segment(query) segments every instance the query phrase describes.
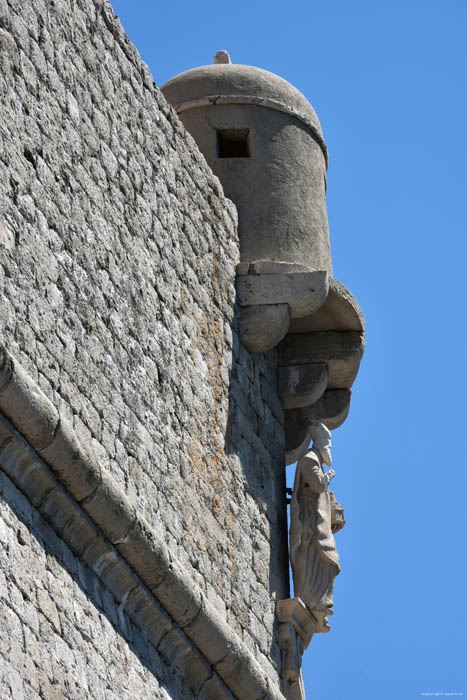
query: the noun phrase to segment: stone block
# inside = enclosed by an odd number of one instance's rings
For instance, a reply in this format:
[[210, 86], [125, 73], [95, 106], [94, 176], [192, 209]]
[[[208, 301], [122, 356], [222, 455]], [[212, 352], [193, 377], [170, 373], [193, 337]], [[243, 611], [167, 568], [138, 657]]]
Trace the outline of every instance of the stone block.
[[195, 648], [191, 645], [186, 637], [181, 630], [174, 628], [162, 638], [157, 650], [172, 664], [176, 665], [185, 681], [192, 691], [197, 694], [207, 680], [211, 677], [212, 673], [211, 667], [205, 662]]
[[[264, 259], [251, 262], [248, 265], [248, 273], [258, 275], [269, 274], [293, 273], [298, 272], [313, 272], [310, 267], [300, 263], [292, 262], [276, 261], [274, 260]], [[241, 273], [237, 268], [237, 274], [248, 274], [246, 273]], [[240, 263], [241, 266], [244, 263]]]
[[328, 371], [328, 389], [345, 388], [350, 388], [357, 374], [364, 348], [364, 337], [362, 333], [353, 331], [345, 332], [323, 331], [289, 334], [279, 346], [279, 364], [287, 366], [314, 363], [325, 363]]
[[318, 421], [322, 422], [331, 430], [335, 429], [341, 425], [346, 419], [350, 409], [351, 393], [350, 389], [328, 389], [317, 402], [312, 405], [301, 410], [303, 420], [308, 421]]
[[96, 489], [101, 480], [101, 471], [100, 466], [92, 453], [89, 445], [80, 441], [71, 423], [65, 418], [61, 418], [50, 445], [40, 451], [40, 455], [50, 466], [60, 481], [73, 495], [78, 502], [89, 497]]
[[[233, 639], [230, 645], [229, 650], [226, 656], [214, 665], [215, 670], [237, 698], [250, 698], [260, 700], [266, 697], [264, 683], [264, 674], [256, 662], [252, 662], [252, 657], [246, 646], [238, 640]], [[248, 673], [244, 672], [248, 667]], [[271, 700], [275, 696], [271, 695]]]
[[200, 609], [198, 616], [184, 628], [187, 634], [193, 642], [202, 652], [208, 661], [212, 664], [216, 663], [228, 653], [232, 633], [220, 615], [210, 605], [208, 611], [205, 601]]
[[240, 340], [250, 352], [265, 352], [275, 347], [285, 336], [289, 327], [290, 317], [290, 313], [288, 304], [283, 303], [281, 304], [276, 304], [248, 306], [243, 307], [240, 311], [239, 330]]
[[279, 422], [283, 423], [283, 406], [278, 394], [278, 388], [275, 383], [271, 384], [270, 378], [267, 378], [263, 375], [261, 375], [261, 394], [265, 403]]
[[163, 606], [171, 615], [176, 622], [183, 628], [195, 619], [199, 613], [201, 608], [203, 598], [200, 590], [195, 586], [183, 568], [174, 560], [171, 563], [166, 575], [161, 583], [156, 586], [147, 584], [151, 592], [156, 596]]
[[47, 494], [42, 503], [40, 509], [41, 513], [58, 533], [62, 533], [67, 525], [71, 523], [74, 519], [80, 518], [80, 510], [76, 503], [60, 488], [57, 488]]
[[144, 631], [150, 642], [157, 648], [163, 636], [169, 632], [172, 628], [172, 620], [158, 604], [154, 597], [150, 592], [145, 590], [141, 585], [130, 592], [128, 597], [125, 603], [124, 608], [130, 618], [140, 629]]
[[114, 597], [118, 603], [124, 603], [130, 592], [139, 585], [138, 579], [125, 563], [113, 550], [108, 548], [106, 554], [95, 564], [94, 569]]
[[100, 533], [99, 533], [95, 539], [91, 540], [81, 556], [86, 565], [97, 574], [99, 573], [99, 567], [101, 562], [105, 557], [109, 550], [108, 542], [104, 539]]
[[238, 301], [241, 307], [246, 306], [279, 304], [288, 303], [291, 318], [306, 316], [312, 313], [324, 303], [328, 292], [328, 276], [326, 271], [314, 271], [310, 272], [302, 272], [267, 274], [257, 274], [239, 275], [236, 282]]
[[52, 440], [58, 421], [58, 412], [49, 400], [25, 371], [12, 357], [4, 347], [0, 347], [0, 409], [32, 446], [37, 449], [45, 448]]
[[172, 559], [164, 542], [156, 535], [142, 518], [138, 518], [131, 532], [131, 536], [127, 540], [116, 545], [118, 550], [126, 560], [137, 572], [147, 586], [153, 588], [160, 584], [167, 575], [170, 565]]
[[111, 476], [106, 472], [102, 471], [101, 482], [90, 497], [82, 503], [84, 510], [101, 529], [114, 545], [124, 541], [129, 533], [135, 520], [136, 514], [135, 508]]
[[20, 435], [16, 440], [14, 430], [9, 440], [5, 441], [0, 451], [0, 464], [4, 470], [21, 490], [26, 494], [33, 505], [37, 507], [41, 504], [45, 496], [56, 487], [57, 483], [55, 478], [46, 465], [41, 462], [33, 453], [27, 444], [22, 439]]
[[327, 387], [328, 377], [327, 364], [318, 362], [316, 363], [291, 365], [278, 367], [278, 393], [285, 409], [298, 408], [308, 406], [316, 402], [322, 395]]
[[236, 698], [216, 674], [204, 683], [198, 695], [198, 700], [236, 700]]
[[314, 331], [326, 331], [330, 330], [344, 332], [348, 331], [365, 332], [365, 324], [363, 314], [357, 301], [348, 289], [336, 279], [332, 278], [330, 280], [328, 295], [324, 304], [310, 316], [298, 319], [292, 319], [290, 326], [290, 333], [300, 333]]
[[72, 520], [66, 525], [61, 533], [61, 535], [73, 552], [79, 556], [87, 549], [91, 542], [93, 542], [98, 536], [98, 532], [94, 525], [81, 509], [78, 517]]

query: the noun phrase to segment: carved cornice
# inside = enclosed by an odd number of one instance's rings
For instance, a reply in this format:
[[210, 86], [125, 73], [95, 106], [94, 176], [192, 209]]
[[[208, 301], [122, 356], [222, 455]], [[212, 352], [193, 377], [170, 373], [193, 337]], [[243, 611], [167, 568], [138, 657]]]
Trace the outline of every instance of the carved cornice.
[[323, 271], [313, 270], [302, 264], [265, 260], [242, 262], [237, 267], [237, 299], [240, 315], [240, 340], [250, 352], [263, 352], [278, 347], [278, 390], [285, 412], [285, 443], [286, 463], [290, 464], [298, 460], [310, 442], [311, 423], [317, 421], [323, 422], [330, 430], [339, 427], [348, 415], [351, 397], [350, 389], [357, 375], [365, 344], [365, 328], [363, 315], [356, 300], [346, 287]]

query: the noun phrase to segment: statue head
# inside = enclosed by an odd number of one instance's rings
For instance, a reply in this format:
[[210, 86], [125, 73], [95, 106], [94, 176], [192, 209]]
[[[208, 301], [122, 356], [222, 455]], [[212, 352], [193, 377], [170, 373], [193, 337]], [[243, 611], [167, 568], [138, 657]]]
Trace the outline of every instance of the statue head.
[[312, 442], [312, 449], [320, 454], [323, 463], [330, 467], [332, 463], [331, 448], [331, 433], [327, 427], [321, 422], [314, 422], [311, 427], [311, 431], [310, 431]]

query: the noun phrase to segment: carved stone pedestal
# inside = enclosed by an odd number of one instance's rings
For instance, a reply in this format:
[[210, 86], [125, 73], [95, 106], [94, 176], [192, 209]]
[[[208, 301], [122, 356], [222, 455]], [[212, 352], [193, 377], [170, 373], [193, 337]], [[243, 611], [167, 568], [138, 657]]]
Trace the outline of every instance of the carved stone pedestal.
[[302, 656], [319, 624], [318, 621], [298, 596], [290, 599], [280, 600], [276, 602], [276, 613], [279, 624], [279, 642], [282, 653], [282, 677], [284, 681], [286, 697], [290, 700], [305, 700], [302, 672]]

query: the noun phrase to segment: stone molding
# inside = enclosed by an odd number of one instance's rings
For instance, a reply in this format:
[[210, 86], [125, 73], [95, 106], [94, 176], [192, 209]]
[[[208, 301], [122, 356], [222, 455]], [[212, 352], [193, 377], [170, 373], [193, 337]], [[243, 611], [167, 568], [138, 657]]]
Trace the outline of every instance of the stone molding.
[[181, 103], [174, 106], [175, 110], [179, 114], [192, 109], [207, 107], [214, 105], [246, 104], [275, 110], [286, 114], [298, 120], [310, 131], [313, 138], [321, 148], [326, 164], [326, 169], [328, 166], [328, 151], [326, 143], [316, 127], [309, 119], [301, 114], [293, 108], [281, 102], [268, 98], [264, 98], [252, 95], [210, 95]]
[[313, 270], [301, 264], [264, 260], [242, 263], [237, 264], [236, 290], [240, 314], [240, 340], [250, 352], [265, 352], [277, 346], [286, 336], [289, 331], [290, 324], [293, 319], [308, 318], [326, 302], [329, 289], [329, 280], [327, 271]]
[[302, 264], [263, 259], [255, 261], [241, 262], [237, 265], [236, 289], [239, 312], [239, 338], [249, 352], [264, 352], [276, 347], [278, 351], [278, 393], [284, 409], [285, 441], [285, 459], [287, 465], [297, 461], [309, 444], [311, 426], [314, 421], [322, 422], [331, 430], [340, 426], [348, 415], [351, 397], [351, 388], [358, 372], [365, 346], [365, 324], [361, 309], [349, 290], [325, 271], [314, 270]]
[[285, 700], [279, 689], [263, 670], [243, 642], [221, 617], [201, 590], [191, 580], [160, 538], [138, 511], [108, 472], [100, 466], [88, 446], [81, 443], [68, 420], [62, 417], [47, 397], [5, 348], [0, 347], [0, 466], [75, 552], [101, 579], [120, 603], [120, 607], [165, 657], [180, 668], [188, 684], [199, 699]]

